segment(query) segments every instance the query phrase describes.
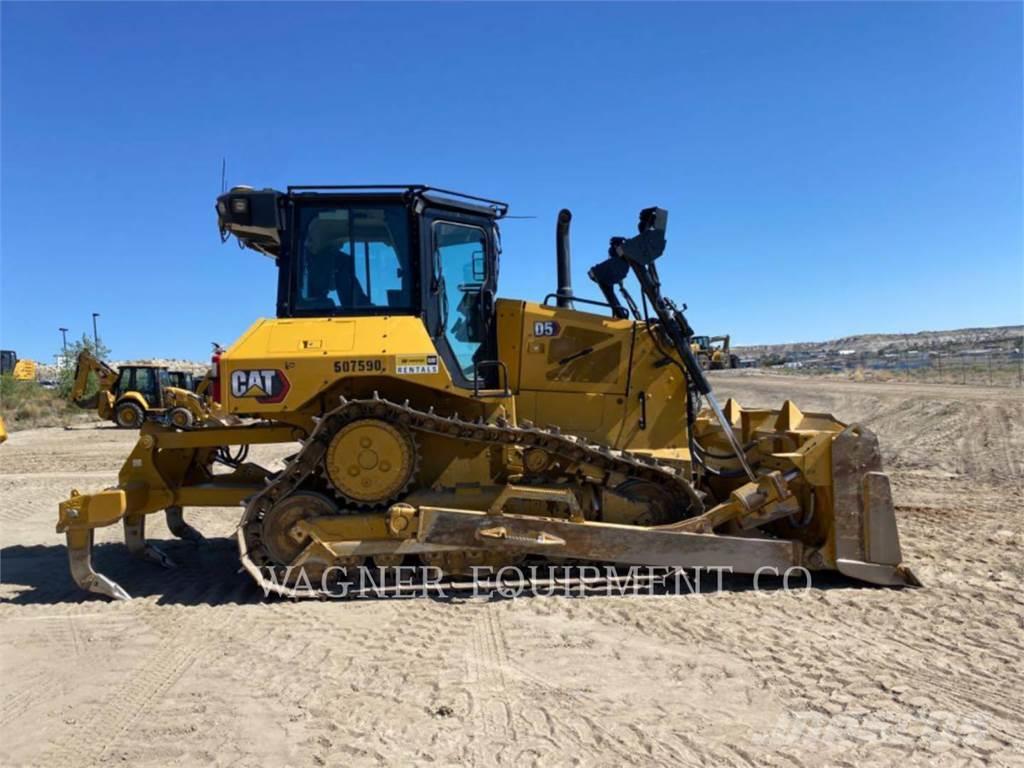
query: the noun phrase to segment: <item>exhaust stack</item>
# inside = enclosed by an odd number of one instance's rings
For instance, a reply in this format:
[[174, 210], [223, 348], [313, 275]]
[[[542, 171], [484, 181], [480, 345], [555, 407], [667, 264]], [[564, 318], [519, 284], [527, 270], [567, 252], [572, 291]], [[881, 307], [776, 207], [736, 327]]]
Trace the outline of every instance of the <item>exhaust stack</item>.
[[563, 208], [558, 214], [556, 226], [557, 298], [557, 306], [561, 308], [571, 308], [573, 295], [571, 275], [571, 258], [569, 236], [569, 230], [572, 214], [570, 210]]

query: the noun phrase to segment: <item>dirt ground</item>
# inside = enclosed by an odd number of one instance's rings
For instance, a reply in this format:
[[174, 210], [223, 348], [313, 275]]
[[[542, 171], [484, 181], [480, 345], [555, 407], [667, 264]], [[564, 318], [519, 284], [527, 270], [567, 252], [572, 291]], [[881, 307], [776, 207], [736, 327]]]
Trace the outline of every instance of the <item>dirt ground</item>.
[[[748, 578], [729, 580], [721, 593], [682, 595], [268, 602], [237, 568], [233, 510], [198, 510], [190, 519], [212, 539], [201, 547], [171, 539], [164, 549], [181, 564], [173, 573], [126, 556], [118, 529], [99, 532], [96, 564], [138, 597], [119, 604], [79, 593], [70, 583], [62, 540], [54, 532], [57, 504], [70, 488], [95, 489], [111, 484], [134, 439], [130, 433], [92, 426], [15, 432], [0, 453], [0, 764], [83, 766], [109, 762], [148, 766], [211, 764], [220, 766], [454, 764], [565, 766], [616, 765], [1024, 765], [1024, 528], [1024, 392], [991, 388], [819, 381], [726, 372], [714, 379], [719, 392], [750, 406], [776, 406], [789, 394], [804, 411], [829, 411], [877, 430], [893, 481], [905, 558], [926, 587], [913, 590], [879, 590], [832, 577], [808, 591], [753, 591]], [[164, 524], [154, 516], [150, 537], [170, 539]], [[256, 459], [270, 461], [283, 456], [264, 450]]]

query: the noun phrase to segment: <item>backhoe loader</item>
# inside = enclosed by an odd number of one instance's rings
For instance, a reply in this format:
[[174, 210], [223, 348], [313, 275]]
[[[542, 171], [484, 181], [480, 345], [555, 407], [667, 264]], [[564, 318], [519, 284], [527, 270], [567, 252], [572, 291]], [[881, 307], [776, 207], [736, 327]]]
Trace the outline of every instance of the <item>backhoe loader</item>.
[[[501, 243], [498, 226], [508, 204], [426, 186], [292, 187], [282, 191], [235, 186], [216, 200], [220, 234], [273, 259], [278, 271], [277, 318], [257, 320], [233, 345], [213, 356], [211, 391], [226, 412], [255, 421], [182, 432], [157, 422], [145, 423], [113, 489], [71, 496], [60, 504], [57, 531], [66, 535], [72, 577], [83, 589], [126, 600], [129, 592], [91, 566], [93, 530], [122, 522], [129, 551], [168, 566], [171, 559], [145, 537], [146, 516], [165, 510], [170, 531], [181, 538], [202, 539], [183, 516], [184, 507], [241, 507], [237, 541], [242, 568], [270, 595], [320, 597], [353, 567], [422, 564], [452, 575], [484, 573], [531, 558], [687, 568], [716, 567], [738, 573], [832, 570], [875, 585], [917, 585], [902, 559], [888, 477], [883, 471], [874, 433], [822, 413], [805, 413], [788, 400], [775, 410], [718, 402], [691, 348], [693, 332], [681, 307], [663, 295], [657, 265], [666, 248], [667, 210], [643, 209], [636, 234], [611, 238], [607, 257], [589, 271], [606, 301], [576, 298], [569, 277], [569, 210], [559, 213], [556, 232], [558, 287], [540, 303], [496, 297]], [[242, 459], [249, 445], [286, 444], [296, 450], [276, 472]], [[641, 294], [639, 303], [625, 284], [631, 274]]]
[[[134, 365], [122, 366], [117, 370], [95, 357], [87, 350], [82, 350], [77, 359], [74, 381], [70, 398], [79, 407], [96, 410], [101, 419], [112, 421], [122, 428], [137, 429], [147, 420], [161, 420], [178, 429], [186, 429], [201, 424], [210, 417], [209, 410], [201, 398], [191, 391], [172, 386], [166, 367], [151, 365]], [[90, 375], [96, 375], [99, 390], [90, 397], [85, 397]]]
[[735, 369], [739, 367], [739, 360], [738, 356], [730, 352], [730, 335], [716, 336], [694, 335], [690, 345], [702, 369], [707, 370]]

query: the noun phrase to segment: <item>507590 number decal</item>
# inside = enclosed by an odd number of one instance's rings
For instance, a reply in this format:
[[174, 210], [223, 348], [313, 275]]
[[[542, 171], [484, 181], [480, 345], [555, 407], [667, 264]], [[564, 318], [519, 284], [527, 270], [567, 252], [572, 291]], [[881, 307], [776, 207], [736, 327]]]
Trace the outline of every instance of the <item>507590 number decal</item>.
[[333, 370], [337, 373], [373, 373], [385, 371], [385, 365], [383, 359], [351, 359], [335, 361]]

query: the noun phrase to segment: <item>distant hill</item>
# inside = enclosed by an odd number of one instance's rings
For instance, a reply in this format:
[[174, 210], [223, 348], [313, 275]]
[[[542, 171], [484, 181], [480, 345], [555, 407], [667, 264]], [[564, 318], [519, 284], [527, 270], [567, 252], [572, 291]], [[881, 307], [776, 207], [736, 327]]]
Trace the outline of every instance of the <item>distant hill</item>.
[[925, 351], [949, 353], [964, 352], [971, 350], [1007, 350], [1018, 349], [1024, 346], [1024, 325], [983, 328], [972, 328], [938, 331], [924, 331], [906, 334], [862, 334], [824, 341], [744, 346], [734, 346], [732, 350], [742, 358], [758, 359], [772, 355], [787, 357], [852, 351], [859, 354], [882, 354], [909, 351]]
[[[163, 366], [172, 371], [184, 371], [201, 376], [205, 375], [210, 365], [209, 361], [199, 362], [177, 359], [148, 358], [132, 360], [110, 361], [111, 365], [117, 369], [126, 365], [154, 365]], [[59, 377], [59, 370], [56, 365], [48, 364], [39, 364], [37, 368], [37, 378], [43, 381], [56, 381]]]

